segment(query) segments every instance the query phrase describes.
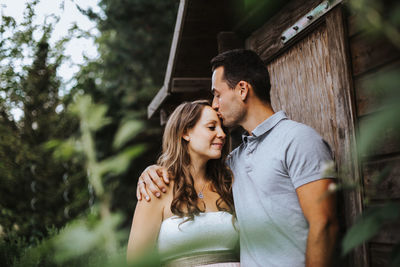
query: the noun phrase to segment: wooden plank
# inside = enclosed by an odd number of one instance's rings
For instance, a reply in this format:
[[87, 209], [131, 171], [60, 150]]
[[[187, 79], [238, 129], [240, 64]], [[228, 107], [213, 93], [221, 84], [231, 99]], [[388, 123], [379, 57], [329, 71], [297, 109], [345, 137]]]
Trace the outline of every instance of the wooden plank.
[[397, 222], [385, 224], [382, 228], [380, 232], [373, 238], [369, 241], [372, 243], [377, 243], [381, 244], [394, 245], [400, 242], [400, 221], [397, 221]]
[[205, 38], [181, 38], [181, 47], [178, 53], [174, 72], [173, 77], [204, 77], [211, 76], [210, 61], [218, 52], [218, 49], [216, 39], [216, 33], [214, 36]]
[[173, 38], [170, 51], [169, 57], [164, 83], [165, 88], [169, 89], [169, 85], [171, 78], [175, 65], [176, 58], [176, 54], [180, 40], [183, 29], [185, 16], [186, 16], [187, 8], [188, 5], [190, 0], [180, 0], [175, 27], [174, 32]]
[[[355, 156], [354, 145], [356, 142], [355, 132], [356, 110], [352, 77], [352, 73], [350, 65], [350, 57], [347, 45], [347, 38], [344, 21], [342, 5], [339, 5], [326, 15], [326, 24], [328, 35], [329, 63], [326, 70], [326, 76], [327, 80], [332, 82], [332, 87], [326, 90], [333, 90], [331, 101], [335, 103], [332, 115], [335, 122], [335, 134], [337, 139], [336, 148], [340, 155], [336, 155], [336, 163], [338, 167], [342, 172], [342, 179], [354, 183], [360, 182], [359, 164], [358, 160]], [[363, 202], [362, 193], [355, 191], [343, 193], [346, 228], [348, 228], [354, 224], [358, 216], [362, 213], [363, 207]], [[349, 257], [349, 266], [369, 266], [369, 253], [366, 245], [364, 244], [353, 250]]]
[[[400, 153], [400, 140], [398, 136], [398, 132], [392, 127], [390, 127], [385, 129], [376, 142], [374, 142], [373, 147], [371, 147], [369, 152], [369, 156], [373, 156], [376, 157], [391, 154]], [[362, 131], [365, 127], [365, 125], [371, 123], [371, 118], [373, 114], [369, 114], [366, 116], [359, 117], [359, 122], [360, 128]], [[368, 155], [363, 155], [361, 156], [365, 157]]]
[[357, 20], [358, 18], [356, 14], [350, 14], [352, 15], [348, 15], [346, 21], [347, 19], [347, 30], [349, 38], [351, 38], [358, 34], [362, 33], [365, 29], [361, 28], [359, 23]]
[[188, 4], [189, 0], [180, 0], [174, 32], [167, 66], [166, 73], [164, 80], [164, 84], [157, 94], [153, 99], [148, 107], [148, 118], [151, 118], [165, 101], [169, 94], [169, 85], [172, 73], [173, 72], [176, 58], [175, 57], [182, 31], [183, 27], [183, 22], [185, 17]]
[[253, 1], [253, 6], [246, 6], [246, 1], [242, 1], [241, 5], [238, 5], [239, 11], [236, 18], [240, 18], [235, 23], [233, 30], [242, 36], [247, 36], [260, 27], [265, 23], [267, 19], [278, 13], [280, 9], [286, 5], [286, 1], [276, 1], [278, 0], [268, 1], [263, 0], [261, 1]]
[[167, 98], [169, 94], [166, 88], [163, 86], [152, 100], [147, 109], [148, 119], [152, 118], [162, 104]]
[[[368, 198], [372, 200], [379, 200], [400, 199], [400, 157], [398, 156], [374, 161], [366, 162], [363, 165], [362, 172], [363, 170], [363, 177], [365, 192]], [[380, 176], [384, 173], [384, 177]]]
[[389, 245], [375, 244], [371, 244], [370, 246], [371, 260], [371, 267], [389, 267], [389, 265], [391, 254], [393, 247], [394, 246]]
[[400, 70], [400, 59], [386, 66], [379, 68], [375, 71], [371, 73], [365, 73], [367, 74], [357, 76], [354, 80], [355, 88], [355, 92], [357, 104], [357, 115], [362, 116], [376, 111], [383, 107], [382, 104], [382, 96], [378, 94], [384, 88], [377, 88], [373, 91], [370, 91], [371, 85], [378, 77], [389, 71]]
[[274, 56], [285, 46], [281, 40], [281, 36], [284, 31], [302, 17], [323, 1], [321, 0], [305, 0], [301, 1], [290, 1], [287, 5], [283, 7], [279, 13], [277, 13], [260, 28], [252, 33], [250, 37], [246, 41], [246, 47], [255, 51], [268, 63], [271, 59]]
[[173, 78], [172, 84], [171, 87], [171, 92], [174, 93], [195, 92], [207, 90], [210, 90], [211, 86], [211, 78], [207, 77], [209, 78]]
[[241, 48], [245, 47], [244, 46], [244, 41], [234, 32], [219, 32], [217, 36], [218, 49], [218, 53], [220, 53], [234, 49]]
[[[272, 60], [268, 66], [272, 82], [271, 99], [274, 110], [285, 110], [291, 118], [309, 125], [318, 131], [331, 146], [338, 166], [343, 172], [343, 178], [353, 182], [359, 181], [358, 164], [357, 159], [353, 157], [353, 145], [355, 141], [355, 107], [353, 99], [352, 76], [350, 67], [348, 51], [346, 50], [347, 36], [344, 29], [342, 12], [340, 5], [326, 15], [324, 23], [322, 23], [303, 39], [295, 44], [283, 54]], [[346, 226], [354, 224], [356, 217], [362, 212], [362, 195], [358, 192], [346, 192], [343, 197], [344, 198]], [[354, 251], [351, 256], [350, 266], [367, 266], [368, 260], [366, 245]], [[268, 54], [263, 54], [263, 60]]]
[[350, 48], [352, 60], [353, 70], [353, 75], [357, 76], [385, 65], [395, 61], [400, 58], [400, 50], [398, 49], [388, 41], [382, 38], [377, 39], [373, 40], [366, 34], [361, 34], [350, 39]]

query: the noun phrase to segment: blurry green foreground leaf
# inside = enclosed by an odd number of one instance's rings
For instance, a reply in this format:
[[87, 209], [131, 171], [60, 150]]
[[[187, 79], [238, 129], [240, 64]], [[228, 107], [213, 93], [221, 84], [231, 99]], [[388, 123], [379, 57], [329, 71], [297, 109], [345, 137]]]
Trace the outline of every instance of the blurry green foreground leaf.
[[54, 257], [57, 262], [61, 263], [83, 255], [97, 248], [107, 250], [107, 245], [105, 241], [107, 240], [107, 235], [114, 232], [121, 219], [119, 215], [113, 215], [102, 220], [92, 229], [83, 221], [78, 221], [71, 225], [66, 227], [54, 240], [56, 252]]
[[127, 121], [119, 128], [116, 134], [113, 144], [113, 148], [115, 149], [119, 149], [124, 145], [130, 140], [134, 138], [143, 128], [143, 123], [139, 121]]
[[106, 159], [99, 163], [100, 174], [104, 174], [109, 173], [113, 175], [117, 175], [122, 173], [126, 171], [130, 164], [133, 158], [137, 157], [138, 156], [144, 151], [145, 151], [145, 146], [143, 145], [136, 145], [132, 147], [130, 147], [121, 152], [117, 155]]
[[346, 234], [342, 242], [342, 254], [344, 255], [350, 252], [354, 248], [360, 245], [364, 242], [368, 240], [378, 233], [378, 232], [384, 225], [384, 224], [395, 220], [400, 217], [400, 205], [396, 203], [386, 203], [385, 205], [371, 208], [365, 211], [362, 216], [349, 230]]
[[108, 110], [106, 105], [97, 104], [93, 103], [92, 98], [88, 95], [84, 95], [82, 96], [77, 96], [75, 103], [71, 105], [70, 109], [73, 113], [78, 115], [81, 119], [81, 120], [90, 131], [96, 131], [111, 122], [110, 118], [106, 117], [107, 110]]

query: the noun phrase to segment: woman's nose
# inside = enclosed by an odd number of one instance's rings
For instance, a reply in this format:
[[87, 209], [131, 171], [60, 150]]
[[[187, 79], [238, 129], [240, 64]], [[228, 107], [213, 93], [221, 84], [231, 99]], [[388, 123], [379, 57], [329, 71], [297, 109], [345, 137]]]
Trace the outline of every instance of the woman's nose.
[[225, 139], [226, 135], [224, 131], [221, 129], [218, 131], [218, 138]]

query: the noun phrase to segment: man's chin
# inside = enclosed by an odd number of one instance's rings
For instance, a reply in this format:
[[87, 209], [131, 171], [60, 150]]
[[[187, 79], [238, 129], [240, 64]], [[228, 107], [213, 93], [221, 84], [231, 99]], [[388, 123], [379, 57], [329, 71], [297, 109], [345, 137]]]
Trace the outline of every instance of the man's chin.
[[233, 123], [225, 120], [222, 120], [222, 122], [223, 126], [227, 128], [231, 128], [236, 126], [237, 125]]

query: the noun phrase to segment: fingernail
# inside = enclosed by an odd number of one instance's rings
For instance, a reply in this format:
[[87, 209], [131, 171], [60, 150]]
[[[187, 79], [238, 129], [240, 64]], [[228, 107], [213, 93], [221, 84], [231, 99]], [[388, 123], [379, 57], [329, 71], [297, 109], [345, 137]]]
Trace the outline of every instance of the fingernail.
[[148, 202], [150, 198], [147, 196], [146, 195], [146, 199]]
[[166, 189], [164, 188], [162, 188], [162, 192], [166, 193], [164, 192], [166, 192]]
[[158, 191], [156, 194], [156, 197], [160, 197], [160, 193]]

